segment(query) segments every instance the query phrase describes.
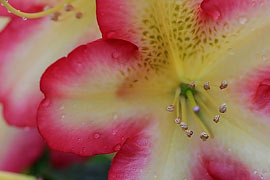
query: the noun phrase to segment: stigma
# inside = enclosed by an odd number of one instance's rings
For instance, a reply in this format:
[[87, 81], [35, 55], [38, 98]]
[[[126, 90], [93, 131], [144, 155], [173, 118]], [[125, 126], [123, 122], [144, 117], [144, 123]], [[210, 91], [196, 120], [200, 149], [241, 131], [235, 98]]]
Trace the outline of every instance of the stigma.
[[[205, 141], [209, 139], [214, 137], [214, 136], [208, 123], [219, 123], [222, 118], [222, 116], [227, 110], [227, 105], [228, 104], [224, 103], [217, 107], [209, 94], [212, 88], [209, 81], [202, 84], [197, 84], [194, 82], [188, 83], [190, 84], [181, 83], [179, 87], [175, 90], [175, 94], [174, 99], [172, 104], [167, 106], [166, 109], [168, 112], [177, 114], [174, 120], [175, 124], [179, 126], [183, 131], [185, 135], [189, 138], [193, 136], [194, 132], [190, 127], [192, 120], [196, 128], [199, 133], [199, 136], [202, 141]], [[218, 88], [222, 91], [228, 87], [228, 82], [224, 80], [219, 85], [213, 87]], [[216, 114], [210, 119], [208, 119], [210, 113], [209, 106], [216, 107], [215, 112]], [[206, 103], [201, 100], [206, 98]], [[204, 96], [203, 98], [200, 96]]]
[[8, 12], [20, 17], [24, 20], [38, 18], [40, 18], [48, 16], [54, 21], [58, 21], [62, 18], [64, 18], [64, 15], [69, 12], [74, 12], [74, 17], [78, 19], [80, 19], [83, 17], [83, 13], [79, 11], [77, 11], [75, 7], [71, 4], [75, 3], [75, 0], [65, 0], [57, 5], [53, 7], [47, 6], [44, 7], [43, 11], [39, 12], [33, 13], [22, 12], [22, 11], [15, 8], [10, 4], [9, 4], [8, 0], [0, 0], [1, 5], [5, 7], [8, 11]]

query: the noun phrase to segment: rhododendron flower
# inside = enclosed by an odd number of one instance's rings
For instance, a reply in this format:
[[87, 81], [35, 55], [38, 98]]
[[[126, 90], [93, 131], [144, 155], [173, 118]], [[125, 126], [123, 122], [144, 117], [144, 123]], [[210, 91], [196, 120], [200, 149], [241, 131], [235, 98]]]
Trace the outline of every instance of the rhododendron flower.
[[2, 172], [0, 170], [0, 179], [3, 180], [38, 180], [34, 177], [29, 176], [18, 174], [12, 173]]
[[[20, 172], [31, 166], [43, 153], [45, 147], [45, 143], [39, 134], [36, 128], [17, 128], [8, 126], [5, 122], [1, 114], [0, 119], [0, 145], [1, 143], [0, 150], [0, 171]], [[0, 173], [0, 180], [4, 180], [1, 175]], [[0, 110], [2, 110], [1, 106]]]
[[109, 180], [138, 180], [167, 179], [174, 180], [185, 179], [202, 180], [221, 179], [244, 180], [269, 178], [270, 156], [268, 137], [269, 133], [270, 101], [270, 35], [270, 0], [168, 0], [97, 0], [97, 12], [99, 25], [104, 38], [75, 49], [66, 57], [62, 58], [47, 69], [41, 80], [41, 88], [45, 96], [38, 111], [38, 123], [40, 132], [51, 147], [57, 150], [88, 156], [98, 154], [117, 152], [112, 164], [109, 176]]
[[[36, 114], [37, 108], [43, 96], [39, 88], [39, 80], [44, 70], [57, 59], [65, 55], [77, 46], [93, 40], [101, 36], [97, 26], [95, 14], [95, 5], [93, 1], [85, 0], [76, 1], [72, 0], [66, 0], [63, 2], [44, 0], [11, 0], [7, 3], [5, 0], [1, 3], [9, 8], [10, 14], [3, 5], [0, 8], [0, 76], [0, 100], [4, 105], [3, 111], [5, 118], [9, 124], [19, 126], [36, 126]], [[12, 6], [19, 9], [20, 11], [15, 10]], [[37, 19], [30, 19], [35, 17], [41, 17]], [[15, 16], [14, 14], [19, 15], [23, 17]], [[44, 11], [42, 9], [49, 9]]]

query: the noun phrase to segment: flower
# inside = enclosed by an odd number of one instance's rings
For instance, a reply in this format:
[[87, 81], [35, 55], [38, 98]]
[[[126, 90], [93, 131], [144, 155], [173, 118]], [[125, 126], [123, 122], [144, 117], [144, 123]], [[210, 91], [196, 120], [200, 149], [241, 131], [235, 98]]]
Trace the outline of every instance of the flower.
[[[0, 118], [0, 145], [1, 143], [0, 150], [0, 170], [3, 171], [16, 172], [20, 172], [24, 170], [35, 162], [43, 153], [45, 147], [45, 143], [39, 134], [36, 128], [21, 128], [11, 127], [7, 125], [1, 115]], [[3, 179], [0, 172], [0, 179]], [[0, 109], [2, 110], [2, 105]]]
[[[36, 126], [36, 114], [37, 108], [43, 96], [39, 88], [39, 80], [44, 70], [57, 59], [65, 55], [70, 51], [77, 46], [93, 40], [100, 37], [100, 33], [97, 26], [95, 14], [95, 5], [93, 1], [83, 0], [78, 1], [66, 0], [57, 5], [57, 1], [39, 0], [11, 0], [8, 2], [4, 0], [0, 2], [9, 8], [10, 14], [3, 5], [0, 8], [0, 73], [1, 78], [0, 81], [1, 86], [0, 91], [0, 100], [4, 106], [3, 111], [5, 118], [9, 124], [23, 127], [27, 126], [32, 127]], [[12, 6], [17, 7], [20, 11], [15, 10]], [[30, 19], [34, 17], [41, 17], [37, 19]], [[22, 17], [15, 16], [14, 13], [21, 16]], [[51, 9], [47, 8], [54, 7]]]
[[60, 59], [47, 69], [41, 80], [41, 89], [45, 95], [38, 111], [38, 124], [40, 132], [51, 147], [55, 149], [85, 155], [90, 155], [117, 152], [112, 164], [109, 175], [110, 180], [194, 179], [222, 179], [245, 180], [269, 178], [269, 120], [270, 113], [269, 94], [270, 65], [269, 43], [270, 5], [268, 0], [226, 0], [184, 0], [166, 1], [152, 0], [148, 1], [136, 0], [97, 0], [97, 13], [99, 25], [104, 38], [75, 49], [66, 57]]

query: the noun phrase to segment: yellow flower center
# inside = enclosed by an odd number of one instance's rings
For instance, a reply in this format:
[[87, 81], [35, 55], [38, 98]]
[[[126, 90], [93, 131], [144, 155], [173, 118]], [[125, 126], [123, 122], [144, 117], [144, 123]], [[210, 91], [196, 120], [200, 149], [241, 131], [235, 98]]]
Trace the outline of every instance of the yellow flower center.
[[[205, 142], [209, 137], [213, 138], [213, 134], [210, 128], [207, 124], [207, 120], [201, 110], [204, 112], [211, 114], [209, 107], [214, 107], [215, 103], [207, 91], [211, 91], [210, 82], [206, 82], [203, 84], [195, 84], [195, 81], [189, 84], [181, 83], [179, 87], [176, 89], [173, 103], [166, 108], [167, 112], [172, 112], [176, 111], [176, 116], [175, 123], [180, 126], [182, 130], [184, 130], [186, 135], [189, 137], [193, 136], [193, 131], [189, 129], [189, 124], [187, 114], [191, 114], [195, 124], [197, 128], [200, 133], [200, 138]], [[220, 105], [220, 106], [216, 113], [217, 113], [213, 118], [214, 123], [218, 123], [223, 113], [227, 112], [227, 106], [225, 103]], [[228, 87], [227, 81], [222, 81], [218, 88], [222, 90]], [[217, 86], [214, 87], [217, 88]]]

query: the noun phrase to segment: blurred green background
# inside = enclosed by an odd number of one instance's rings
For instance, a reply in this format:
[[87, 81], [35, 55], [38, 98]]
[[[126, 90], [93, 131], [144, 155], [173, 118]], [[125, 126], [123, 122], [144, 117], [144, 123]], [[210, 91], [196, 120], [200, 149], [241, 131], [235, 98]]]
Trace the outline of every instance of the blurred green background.
[[64, 168], [55, 168], [50, 161], [49, 156], [49, 151], [45, 151], [45, 152], [41, 158], [29, 169], [24, 173], [27, 174], [32, 175], [38, 177], [39, 177], [43, 180], [107, 180], [108, 174], [108, 172], [113, 155], [100, 155], [89, 158], [87, 158], [84, 162], [78, 163], [74, 163]]

